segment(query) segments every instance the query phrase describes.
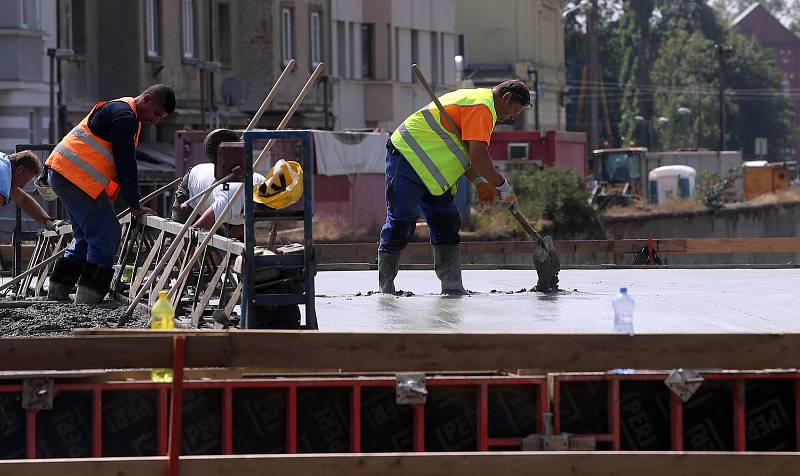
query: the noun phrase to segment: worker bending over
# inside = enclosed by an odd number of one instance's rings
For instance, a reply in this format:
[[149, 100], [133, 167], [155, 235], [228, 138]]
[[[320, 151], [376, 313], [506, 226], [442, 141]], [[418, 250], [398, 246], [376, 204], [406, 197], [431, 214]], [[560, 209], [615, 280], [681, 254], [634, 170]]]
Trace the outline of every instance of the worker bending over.
[[[172, 208], [172, 220], [181, 223], [185, 223], [191, 213], [198, 205], [201, 193], [217, 180], [214, 175], [215, 165], [211, 163], [203, 163], [195, 166], [185, 175], [175, 195], [175, 199]], [[212, 194], [205, 202], [193, 226], [206, 230], [210, 230], [233, 196], [242, 184], [241, 182], [229, 182], [226, 189], [225, 184], [220, 184], [213, 189]], [[227, 236], [231, 238], [239, 238], [243, 236], [244, 213], [244, 194], [240, 194], [235, 203], [229, 210], [224, 222], [229, 226]], [[255, 188], [266, 179], [261, 174], [253, 173], [253, 184]]]
[[386, 221], [381, 230], [378, 257], [380, 291], [387, 293], [395, 293], [394, 280], [399, 268], [401, 252], [413, 237], [420, 211], [427, 222], [434, 251], [434, 266], [443, 294], [466, 294], [462, 283], [459, 250], [461, 219], [454, 199], [455, 193], [454, 186], [462, 175], [466, 176], [476, 188], [481, 207], [497, 203], [513, 210], [516, 206], [516, 197], [509, 182], [496, 170], [488, 153], [488, 147], [495, 122], [514, 119], [524, 109], [530, 106], [530, 92], [521, 80], [509, 80], [490, 88], [456, 90], [438, 98], [461, 132], [461, 137], [443, 120], [435, 104], [431, 103], [409, 116], [392, 134], [387, 144], [385, 189]]
[[39, 159], [32, 151], [27, 150], [8, 155], [0, 152], [0, 206], [6, 206], [10, 201], [14, 201], [18, 207], [48, 230], [52, 230], [64, 222], [60, 220], [53, 220], [32, 196], [23, 190], [29, 181], [41, 173], [41, 165]]
[[83, 120], [67, 134], [55, 148], [47, 160], [49, 185], [61, 200], [69, 215], [73, 230], [73, 239], [62, 258], [56, 263], [49, 282], [48, 300], [66, 301], [73, 286], [77, 283], [75, 303], [88, 304], [101, 302], [106, 295], [113, 276], [113, 266], [120, 239], [121, 228], [114, 211], [113, 203], [120, 191], [135, 217], [154, 212], [140, 205], [138, 176], [135, 155], [142, 123], [156, 124], [175, 110], [175, 97], [172, 87], [162, 84], [157, 84], [149, 87], [136, 97], [126, 97], [96, 104]]

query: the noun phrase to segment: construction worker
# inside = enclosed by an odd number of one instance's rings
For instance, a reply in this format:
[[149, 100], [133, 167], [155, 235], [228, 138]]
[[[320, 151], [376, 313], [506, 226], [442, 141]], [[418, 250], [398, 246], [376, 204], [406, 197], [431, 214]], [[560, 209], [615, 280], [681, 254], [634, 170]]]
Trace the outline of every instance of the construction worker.
[[0, 152], [0, 206], [6, 206], [10, 201], [14, 201], [18, 207], [47, 229], [52, 230], [65, 222], [61, 220], [53, 220], [32, 196], [23, 190], [29, 181], [40, 174], [41, 166], [39, 159], [32, 151], [27, 150], [8, 155]]
[[[200, 193], [216, 181], [214, 174], [215, 165], [211, 163], [203, 163], [195, 166], [185, 175], [175, 195], [171, 218], [180, 223], [185, 223], [193, 209], [198, 206]], [[210, 230], [242, 183], [237, 181], [226, 184], [221, 184], [214, 188], [210, 197], [206, 199], [199, 216], [192, 226], [206, 230]], [[224, 223], [230, 226], [226, 235], [230, 238], [239, 238], [243, 236], [244, 210], [243, 194], [240, 194], [235, 204], [229, 210]], [[253, 173], [254, 188], [266, 179], [260, 174]]]
[[83, 120], [67, 134], [55, 148], [47, 160], [49, 185], [61, 200], [69, 215], [73, 230], [73, 239], [63, 257], [58, 260], [50, 277], [48, 293], [48, 300], [68, 301], [71, 288], [77, 283], [75, 303], [90, 304], [103, 301], [113, 277], [113, 264], [120, 239], [120, 225], [116, 217], [113, 204], [120, 191], [135, 217], [154, 212], [139, 203], [140, 198], [135, 154], [142, 123], [156, 124], [175, 110], [175, 97], [172, 87], [162, 84], [156, 84], [149, 87], [136, 97], [126, 97], [96, 104]]
[[488, 147], [495, 122], [514, 119], [524, 109], [530, 106], [530, 93], [523, 81], [511, 80], [500, 83], [492, 88], [462, 89], [446, 94], [439, 98], [445, 110], [454, 121], [461, 137], [443, 120], [435, 104], [431, 103], [409, 116], [393, 133], [387, 143], [385, 193], [387, 216], [381, 231], [378, 251], [379, 285], [382, 292], [395, 293], [394, 279], [398, 271], [401, 252], [414, 235], [417, 217], [421, 212], [427, 222], [434, 251], [434, 266], [443, 294], [466, 294], [462, 283], [459, 250], [461, 219], [454, 200], [454, 185], [463, 174], [476, 188], [480, 206], [498, 204], [513, 210], [516, 206], [516, 197], [511, 186], [502, 174], [496, 170], [488, 153]]

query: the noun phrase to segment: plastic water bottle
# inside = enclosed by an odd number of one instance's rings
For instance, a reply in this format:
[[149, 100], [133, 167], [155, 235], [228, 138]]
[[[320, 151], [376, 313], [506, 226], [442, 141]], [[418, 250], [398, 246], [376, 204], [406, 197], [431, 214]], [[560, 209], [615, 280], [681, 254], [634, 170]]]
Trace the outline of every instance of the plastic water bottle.
[[[151, 310], [151, 316], [150, 327], [153, 329], [175, 329], [174, 318], [175, 310], [167, 298], [167, 291], [160, 291], [158, 300], [154, 304]], [[154, 382], [163, 382], [168, 383], [173, 381], [173, 371], [169, 368], [153, 368], [151, 371], [151, 380]]]
[[627, 294], [627, 288], [620, 288], [620, 292], [612, 302], [614, 310], [614, 332], [622, 332], [630, 334], [634, 333], [633, 322], [633, 316], [635, 301]]

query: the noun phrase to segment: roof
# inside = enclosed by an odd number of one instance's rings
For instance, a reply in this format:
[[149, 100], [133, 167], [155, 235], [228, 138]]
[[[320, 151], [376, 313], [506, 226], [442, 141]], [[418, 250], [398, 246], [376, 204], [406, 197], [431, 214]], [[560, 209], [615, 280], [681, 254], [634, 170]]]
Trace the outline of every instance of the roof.
[[172, 144], [166, 143], [151, 143], [140, 143], [137, 148], [137, 167], [139, 171], [140, 178], [152, 180], [170, 180], [175, 177], [175, 165], [174, 148]]
[[779, 19], [772, 14], [769, 10], [759, 3], [754, 3], [744, 11], [733, 21], [732, 26], [740, 33], [756, 36], [761, 45], [773, 47], [777, 45], [800, 45], [800, 37], [781, 23]]
[[733, 20], [732, 25], [735, 26], [743, 20], [753, 12], [757, 8], [762, 5], [756, 1], [755, 3], [751, 4], [747, 9], [742, 12]]

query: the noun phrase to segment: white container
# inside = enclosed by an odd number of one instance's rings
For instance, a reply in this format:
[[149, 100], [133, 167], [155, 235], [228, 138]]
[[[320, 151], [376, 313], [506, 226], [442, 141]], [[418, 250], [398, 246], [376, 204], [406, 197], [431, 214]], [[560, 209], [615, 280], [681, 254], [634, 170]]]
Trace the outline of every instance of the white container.
[[627, 294], [627, 288], [620, 288], [620, 292], [612, 302], [614, 313], [614, 332], [622, 332], [630, 334], [634, 333], [633, 322], [633, 314], [635, 303], [634, 299]]
[[694, 195], [695, 188], [696, 172], [694, 168], [683, 165], [671, 165], [659, 167], [649, 172], [648, 176], [649, 186], [649, 196], [650, 202], [658, 204], [663, 203], [672, 198], [689, 198]]

